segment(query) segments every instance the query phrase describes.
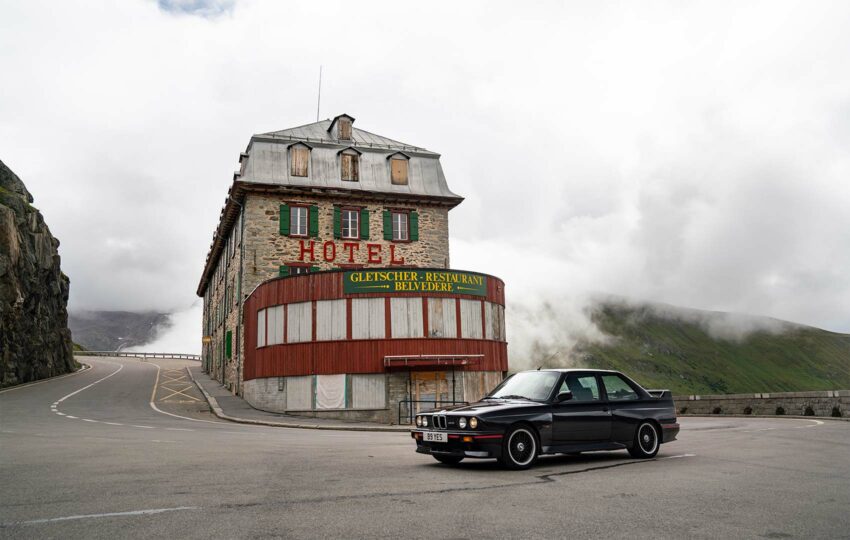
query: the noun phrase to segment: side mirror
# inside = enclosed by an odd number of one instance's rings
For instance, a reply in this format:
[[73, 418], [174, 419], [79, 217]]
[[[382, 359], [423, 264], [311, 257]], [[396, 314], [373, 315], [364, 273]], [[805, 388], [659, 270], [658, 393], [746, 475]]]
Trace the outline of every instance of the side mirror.
[[567, 392], [563, 392], [559, 393], [556, 397], [556, 402], [559, 403], [570, 400], [573, 398], [572, 392], [568, 391]]

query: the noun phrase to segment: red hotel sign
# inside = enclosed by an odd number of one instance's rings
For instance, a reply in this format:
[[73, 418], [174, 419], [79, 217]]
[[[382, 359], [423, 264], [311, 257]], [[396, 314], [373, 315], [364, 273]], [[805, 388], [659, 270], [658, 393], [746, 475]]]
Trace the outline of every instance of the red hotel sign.
[[352, 264], [357, 262], [355, 258], [355, 253], [360, 253], [362, 247], [367, 257], [366, 264], [404, 264], [404, 257], [398, 257], [395, 250], [396, 246], [392, 244], [388, 245], [388, 250], [384, 251], [384, 245], [380, 244], [352, 242], [341, 242], [341, 249], [335, 241], [326, 241], [321, 243], [311, 240], [300, 240], [300, 251], [298, 260], [304, 262], [314, 262], [318, 260], [323, 260], [327, 262], [335, 262], [338, 258]]

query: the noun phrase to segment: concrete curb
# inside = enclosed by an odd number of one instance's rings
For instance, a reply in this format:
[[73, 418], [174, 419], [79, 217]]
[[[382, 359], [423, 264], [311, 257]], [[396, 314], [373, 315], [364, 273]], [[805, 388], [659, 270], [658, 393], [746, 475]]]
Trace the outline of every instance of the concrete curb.
[[0, 392], [3, 393], [39, 384], [64, 378], [79, 374], [93, 368], [90, 364], [79, 362], [82, 367], [79, 369], [70, 373], [55, 376], [37, 380], [4, 388]]
[[732, 414], [719, 414], [715, 415], [709, 414], [678, 414], [677, 418], [713, 418], [717, 419], [726, 417], [729, 418], [756, 418], [779, 419], [794, 419], [817, 420], [840, 421], [849, 422], [850, 418], [840, 417], [809, 416], [797, 415], [754, 415]]
[[319, 430], [342, 431], [383, 432], [409, 433], [411, 428], [403, 427], [390, 427], [366, 426], [339, 424], [310, 424], [279, 422], [264, 420], [248, 419], [230, 416], [224, 412], [218, 404], [217, 400], [212, 396], [195, 380], [191, 371], [187, 366], [186, 370], [190, 378], [198, 388], [209, 404], [213, 413], [219, 418], [237, 423], [253, 425], [298, 429], [310, 429]]

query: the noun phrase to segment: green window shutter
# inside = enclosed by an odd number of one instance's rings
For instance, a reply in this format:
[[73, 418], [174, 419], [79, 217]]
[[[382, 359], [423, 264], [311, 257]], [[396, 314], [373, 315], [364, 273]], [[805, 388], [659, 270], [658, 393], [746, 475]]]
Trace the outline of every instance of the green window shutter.
[[320, 267], [316, 266], [311, 266], [309, 270], [309, 273], [315, 273], [320, 271], [321, 270]]
[[315, 205], [309, 207], [309, 233], [311, 237], [317, 238], [319, 229], [318, 220], [319, 208]]
[[289, 268], [285, 265], [281, 265], [279, 268], [279, 276], [281, 277], [288, 276], [289, 274]]
[[368, 209], [363, 208], [360, 212], [360, 238], [364, 240], [369, 240], [369, 213]]
[[418, 213], [412, 210], [409, 215], [409, 237], [411, 241], [419, 241], [419, 232]]
[[392, 221], [391, 212], [387, 210], [383, 210], [383, 230], [384, 240], [393, 240], [392, 231]]
[[333, 219], [334, 225], [334, 238], [338, 239], [342, 237], [341, 226], [341, 211], [339, 207], [334, 207], [334, 215]]
[[228, 359], [232, 358], [232, 331], [227, 331], [225, 338], [225, 352]]
[[280, 215], [279, 230], [281, 235], [290, 235], [290, 208], [286, 205], [280, 205]]

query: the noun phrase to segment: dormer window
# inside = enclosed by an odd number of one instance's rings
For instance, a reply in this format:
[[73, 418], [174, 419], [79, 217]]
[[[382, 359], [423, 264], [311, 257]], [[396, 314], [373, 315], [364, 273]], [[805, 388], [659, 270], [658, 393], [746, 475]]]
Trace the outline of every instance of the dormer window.
[[340, 177], [342, 181], [350, 181], [354, 182], [359, 181], [359, 162], [360, 152], [352, 148], [348, 148], [340, 152], [340, 161], [341, 173]]
[[291, 169], [290, 174], [294, 177], [308, 177], [310, 154], [311, 148], [307, 145], [302, 143], [298, 143], [290, 146], [290, 161]]
[[344, 117], [339, 120], [339, 139], [344, 140], [351, 140], [351, 136], [352, 124], [350, 119]]
[[352, 127], [354, 118], [346, 114], [342, 114], [334, 118], [328, 128], [328, 131], [334, 139], [348, 141], [352, 140]]
[[401, 152], [389, 156], [391, 175], [391, 183], [394, 185], [407, 185], [408, 183], [409, 156]]

